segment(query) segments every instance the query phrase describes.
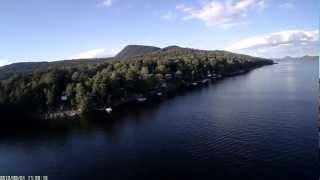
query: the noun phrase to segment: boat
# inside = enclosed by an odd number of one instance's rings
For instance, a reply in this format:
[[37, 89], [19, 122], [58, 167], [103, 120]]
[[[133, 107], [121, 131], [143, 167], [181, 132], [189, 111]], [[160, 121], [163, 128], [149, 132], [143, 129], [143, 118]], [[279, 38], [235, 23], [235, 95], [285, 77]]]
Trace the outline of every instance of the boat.
[[144, 102], [148, 99], [147, 98], [141, 97], [142, 98], [137, 98], [137, 101], [140, 102]]
[[214, 81], [215, 79], [216, 81], [217, 77], [215, 74], [211, 76], [210, 79]]
[[158, 92], [157, 95], [158, 96], [162, 96], [164, 94], [162, 92]]
[[112, 112], [112, 108], [110, 107], [108, 108], [106, 108], [105, 111], [109, 114]]
[[202, 79], [202, 84], [207, 85], [209, 83], [209, 79], [204, 79], [203, 81]]

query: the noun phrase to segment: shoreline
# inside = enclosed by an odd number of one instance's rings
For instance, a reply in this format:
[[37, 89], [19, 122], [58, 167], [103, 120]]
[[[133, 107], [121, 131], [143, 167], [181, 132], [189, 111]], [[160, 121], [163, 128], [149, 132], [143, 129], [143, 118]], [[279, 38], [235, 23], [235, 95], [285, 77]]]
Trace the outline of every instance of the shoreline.
[[[230, 77], [234, 77], [240, 75], [246, 74], [255, 69], [270, 65], [274, 65], [278, 63], [274, 63], [270, 64], [259, 65], [258, 67], [249, 68], [227, 73], [221, 74], [216, 74], [212, 76], [192, 82], [187, 82], [181, 87], [167, 87], [158, 89], [143, 96], [139, 95], [133, 96], [126, 99], [118, 102], [109, 106], [94, 108], [86, 113], [103, 112], [107, 114], [112, 114], [111, 111], [115, 109], [118, 110], [122, 108], [127, 108], [124, 106], [135, 105], [140, 105], [149, 102], [164, 101], [170, 96], [174, 96], [179, 93], [184, 92], [190, 91], [196, 89], [208, 87], [209, 83], [214, 83], [220, 80]], [[65, 119], [78, 117], [83, 114], [79, 109], [65, 109], [67, 110], [62, 110], [44, 113], [37, 117], [38, 118], [46, 120], [56, 120], [61, 118]], [[109, 112], [105, 109], [111, 109]], [[139, 99], [143, 99], [143, 101], [139, 101]]]

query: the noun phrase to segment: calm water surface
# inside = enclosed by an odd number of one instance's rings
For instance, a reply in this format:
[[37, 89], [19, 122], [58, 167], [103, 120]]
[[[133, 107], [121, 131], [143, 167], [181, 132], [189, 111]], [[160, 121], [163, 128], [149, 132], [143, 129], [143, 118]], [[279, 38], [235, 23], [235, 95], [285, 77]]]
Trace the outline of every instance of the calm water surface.
[[98, 122], [93, 122], [86, 119], [66, 123], [51, 124], [49, 129], [35, 129], [28, 133], [17, 132], [1, 133], [0, 140], [0, 175], [48, 175], [50, 179], [134, 179], [258, 179], [279, 179], [283, 180], [292, 179], [310, 180], [315, 179], [319, 170], [318, 165], [317, 103], [318, 91], [317, 78], [318, 65], [316, 61], [306, 61], [300, 62], [284, 61], [276, 65], [259, 68], [245, 75], [226, 79], [202, 89], [180, 95], [160, 103], [146, 105], [142, 107], [133, 107], [122, 112], [118, 112], [110, 119], [105, 119], [101, 117], [92, 117]]

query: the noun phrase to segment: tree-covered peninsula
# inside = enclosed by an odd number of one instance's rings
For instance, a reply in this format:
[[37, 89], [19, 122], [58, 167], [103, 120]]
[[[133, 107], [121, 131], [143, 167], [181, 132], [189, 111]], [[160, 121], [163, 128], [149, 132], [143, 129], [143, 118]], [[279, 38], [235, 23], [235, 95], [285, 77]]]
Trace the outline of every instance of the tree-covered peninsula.
[[235, 75], [265, 65], [273, 64], [273, 61], [224, 51], [209, 51], [184, 48], [173, 46], [161, 49], [142, 46], [129, 46], [113, 58], [94, 60], [91, 63], [90, 60], [74, 60], [51, 63], [35, 67], [28, 73], [17, 74], [0, 81], [0, 111], [22, 112], [33, 115], [38, 115], [42, 117], [48, 117], [49, 114], [67, 111], [77, 113], [83, 113], [95, 110], [103, 110], [137, 100], [144, 100], [149, 97], [185, 90], [200, 83], [205, 83], [209, 80], [231, 75]]

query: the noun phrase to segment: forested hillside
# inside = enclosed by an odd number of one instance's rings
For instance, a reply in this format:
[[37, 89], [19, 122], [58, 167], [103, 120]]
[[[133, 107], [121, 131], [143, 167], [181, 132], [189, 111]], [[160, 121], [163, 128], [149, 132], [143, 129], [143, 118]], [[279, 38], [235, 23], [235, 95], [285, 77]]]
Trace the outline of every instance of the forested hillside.
[[152, 92], [164, 92], [177, 91], [189, 87], [191, 83], [199, 81], [215, 75], [226, 76], [242, 70], [248, 70], [265, 65], [272, 64], [271, 60], [236, 54], [224, 51], [205, 51], [173, 46], [144, 54], [122, 58], [111, 59], [108, 61], [97, 61], [100, 63], [81, 63], [74, 65], [66, 64], [53, 66], [36, 71], [30, 68], [31, 73], [12, 76], [6, 80], [0, 82], [0, 109], [10, 109], [16, 111], [21, 111], [40, 114], [65, 110], [75, 110], [83, 112], [87, 112], [92, 110], [115, 106], [137, 97], [146, 97]]
[[67, 60], [48, 62], [26, 62], [16, 63], [0, 67], [0, 80], [4, 80], [14, 75], [27, 75], [32, 73], [36, 71], [44, 71], [65, 66], [75, 66], [87, 64], [97, 64], [111, 59], [113, 58], [97, 58], [93, 59], [85, 59]]
[[154, 52], [162, 49], [159, 49], [161, 48], [150, 46], [134, 45], [129, 45], [127, 46], [114, 57], [121, 59], [123, 58], [127, 58], [138, 55], [142, 55], [148, 53]]
[[154, 52], [162, 49], [159, 49], [161, 48], [151, 46], [133, 45], [128, 45], [114, 57], [106, 58], [85, 59], [65, 60], [49, 62], [44, 61], [42, 62], [27, 62], [15, 63], [1, 67], [0, 68], [0, 80], [4, 80], [12, 76], [13, 75], [18, 75], [16, 74], [24, 75], [29, 74], [35, 71], [45, 71], [49, 69], [58, 68], [64, 66], [76, 66], [86, 64], [96, 64], [115, 59], [120, 59], [127, 58], [138, 55], [142, 55], [148, 53]]

